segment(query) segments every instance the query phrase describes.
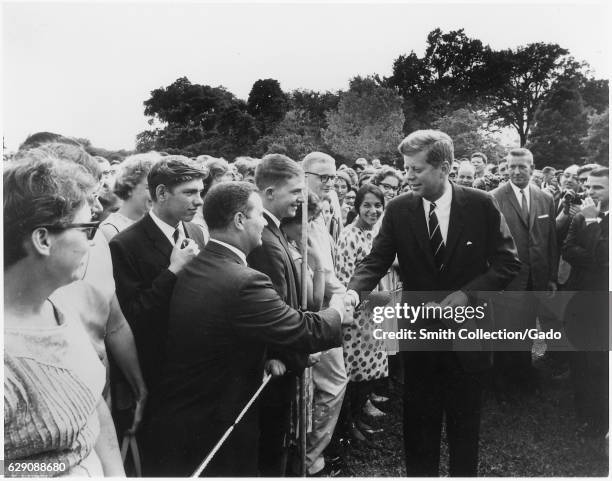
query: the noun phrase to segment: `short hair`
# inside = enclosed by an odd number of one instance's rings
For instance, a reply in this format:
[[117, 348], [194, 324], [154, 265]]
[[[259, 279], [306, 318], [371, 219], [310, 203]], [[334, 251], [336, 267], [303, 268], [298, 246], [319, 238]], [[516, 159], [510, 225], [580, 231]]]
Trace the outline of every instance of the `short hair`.
[[23, 245], [25, 240], [38, 225], [57, 225], [62, 226], [71, 223], [78, 210], [85, 205], [97, 182], [82, 166], [62, 159], [51, 152], [35, 148], [24, 155], [20, 162], [12, 162], [6, 165], [3, 176], [4, 226], [4, 263], [5, 269], [28, 255]]
[[469, 169], [471, 170], [473, 175], [475, 175], [475, 166], [468, 160], [460, 162], [457, 174], [464, 169]]
[[437, 168], [445, 161], [451, 164], [454, 159], [454, 149], [452, 139], [445, 133], [438, 130], [418, 130], [408, 135], [398, 146], [398, 150], [402, 155], [411, 156], [421, 152], [426, 152], [426, 162]]
[[170, 155], [164, 157], [152, 165], [147, 177], [148, 186], [152, 201], [157, 201], [156, 188], [160, 185], [164, 185], [170, 190], [177, 185], [197, 179], [203, 179], [205, 176], [205, 172], [189, 159], [187, 157], [179, 155]]
[[[81, 165], [97, 182], [102, 178], [102, 171], [98, 162], [79, 145], [72, 144], [61, 142], [50, 142], [42, 144], [38, 147], [18, 151], [15, 157], [15, 161], [27, 160], [34, 157], [42, 159], [50, 157], [60, 159]], [[37, 151], [31, 154], [32, 150]]]
[[401, 185], [402, 180], [402, 176], [397, 172], [397, 170], [390, 166], [384, 165], [375, 173], [371, 180], [375, 185], [379, 185], [385, 178], [391, 176], [395, 177], [398, 181], [398, 186]]
[[303, 175], [303, 172], [294, 160], [282, 154], [268, 154], [262, 158], [261, 162], [257, 167], [255, 171], [255, 184], [260, 191], [264, 191], [268, 186], [277, 186], [289, 179]]
[[553, 167], [549, 166], [545, 166], [542, 170], [542, 172], [546, 175], [551, 173], [554, 174], [556, 173], [556, 169]]
[[360, 187], [356, 194], [356, 196], [353, 210], [358, 214], [361, 206], [364, 201], [366, 194], [370, 193], [376, 196], [382, 203], [384, 208], [385, 202], [384, 195], [382, 191], [378, 186], [371, 183], [367, 183]]
[[[310, 191], [308, 194], [307, 210], [308, 208], [308, 219], [312, 220], [320, 214], [321, 210], [321, 202], [322, 202], [316, 194]], [[292, 217], [286, 217], [281, 220], [281, 224], [282, 226], [301, 223], [302, 219], [302, 212], [304, 203], [300, 203], [296, 211], [296, 215]]]
[[127, 200], [135, 187], [143, 181], [148, 175], [152, 167], [156, 161], [153, 157], [144, 155], [137, 155], [128, 157], [118, 168], [114, 185], [114, 192], [121, 200]]
[[609, 168], [600, 166], [590, 172], [588, 176], [595, 177], [605, 177], [609, 178]]
[[248, 205], [248, 201], [252, 193], [256, 192], [255, 186], [249, 182], [237, 181], [217, 184], [211, 188], [204, 199], [203, 212], [203, 216], [209, 230], [222, 230], [227, 228], [231, 223], [234, 217], [237, 212], [246, 212]]
[[354, 187], [358, 182], [358, 175], [356, 171], [353, 168], [347, 167], [344, 172], [348, 175], [350, 179], [350, 183], [349, 187]]
[[529, 160], [530, 164], [533, 168], [534, 164], [533, 156], [530, 150], [525, 148], [515, 148], [510, 150], [506, 158], [507, 159], [508, 163], [511, 158], [523, 157], [527, 157]]
[[230, 170], [230, 164], [223, 158], [218, 158], [207, 156], [198, 156], [196, 160], [201, 161], [205, 157], [206, 157], [203, 163], [203, 167], [207, 174], [204, 180], [204, 190], [203, 188], [202, 196], [206, 195], [211, 187], [212, 183], [215, 179], [224, 175]]
[[585, 173], [596, 169], [602, 166], [599, 166], [601, 165], [594, 163], [590, 163], [592, 164], [587, 164], [578, 168], [577, 175], [579, 176]]
[[471, 159], [475, 157], [480, 157], [486, 165], [487, 161], [487, 157], [484, 153], [480, 152], [475, 152], [470, 156], [470, 160]]
[[27, 137], [25, 141], [20, 145], [18, 150], [25, 150], [35, 148], [48, 143], [62, 143], [82, 147], [82, 145], [76, 140], [72, 138], [64, 136], [60, 134], [49, 132], [38, 132]]
[[335, 167], [335, 159], [331, 155], [321, 152], [315, 152], [310, 153], [305, 156], [302, 162], [302, 167], [304, 171], [308, 171], [314, 164], [321, 163], [332, 163]]

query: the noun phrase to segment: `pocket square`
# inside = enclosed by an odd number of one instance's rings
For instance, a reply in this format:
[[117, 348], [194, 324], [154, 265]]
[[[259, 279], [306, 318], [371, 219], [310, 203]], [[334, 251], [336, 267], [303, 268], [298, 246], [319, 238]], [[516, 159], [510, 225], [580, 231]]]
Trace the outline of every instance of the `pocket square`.
[[473, 244], [471, 241], [467, 241], [466, 244], [466, 246], [469, 246]]
[[547, 218], [550, 216], [547, 214], [542, 215], [538, 216], [539, 219]]

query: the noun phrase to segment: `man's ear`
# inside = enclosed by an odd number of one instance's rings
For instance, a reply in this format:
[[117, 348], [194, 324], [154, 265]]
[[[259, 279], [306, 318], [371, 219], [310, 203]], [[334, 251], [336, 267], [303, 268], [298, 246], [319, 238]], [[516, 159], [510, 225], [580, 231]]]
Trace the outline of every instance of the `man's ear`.
[[265, 198], [268, 200], [272, 201], [274, 198], [274, 187], [272, 186], [268, 186], [264, 191]]
[[52, 242], [50, 236], [50, 232], [45, 228], [36, 228], [32, 233], [30, 238], [31, 244], [30, 248], [39, 255], [44, 256], [49, 256]]
[[167, 187], [163, 184], [159, 184], [155, 189], [156, 195], [157, 200], [161, 202], [165, 200], [168, 193], [168, 191]]
[[245, 215], [241, 212], [236, 212], [233, 219], [234, 227], [238, 230], [244, 230], [244, 225]]
[[441, 169], [444, 174], [447, 175], [450, 173], [450, 163], [447, 161], [443, 161], [440, 166]]

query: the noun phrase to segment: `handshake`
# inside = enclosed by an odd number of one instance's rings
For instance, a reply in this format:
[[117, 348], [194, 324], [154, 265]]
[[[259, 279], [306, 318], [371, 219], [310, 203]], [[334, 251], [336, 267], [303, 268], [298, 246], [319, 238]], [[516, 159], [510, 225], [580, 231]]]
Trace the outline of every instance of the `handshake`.
[[[333, 294], [329, 305], [340, 313], [342, 321], [342, 325], [357, 327], [354, 318], [354, 310], [360, 303], [359, 295], [353, 290], [349, 290], [343, 294]], [[377, 306], [383, 306], [389, 303], [391, 297], [389, 293], [376, 292], [369, 295], [368, 298], [361, 303], [364, 309], [371, 309]]]

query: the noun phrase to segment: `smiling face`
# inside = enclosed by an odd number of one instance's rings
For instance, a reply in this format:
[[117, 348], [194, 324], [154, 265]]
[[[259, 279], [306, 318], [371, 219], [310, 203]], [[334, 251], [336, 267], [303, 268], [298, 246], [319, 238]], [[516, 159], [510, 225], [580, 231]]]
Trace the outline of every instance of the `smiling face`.
[[336, 170], [335, 164], [331, 161], [320, 161], [312, 164], [307, 172], [313, 173], [311, 175], [307, 175], [307, 180], [310, 192], [311, 191], [321, 198], [327, 195], [333, 187], [335, 182]]
[[366, 193], [360, 206], [359, 207], [359, 218], [361, 223], [370, 228], [376, 224], [383, 212], [383, 201], [371, 192]]
[[442, 162], [439, 167], [435, 167], [426, 161], [428, 152], [422, 151], [412, 155], [404, 155], [404, 163], [408, 182], [412, 191], [416, 195], [431, 201], [435, 201], [441, 196], [444, 191], [444, 185], [447, 180], [450, 166], [447, 161]]
[[385, 197], [386, 202], [388, 202], [394, 198], [399, 191], [400, 186], [400, 182], [398, 178], [392, 175], [386, 177], [379, 183], [379, 187], [380, 187]]
[[272, 187], [266, 189], [266, 207], [280, 220], [289, 217], [294, 217], [299, 206], [303, 199], [304, 181], [303, 176], [294, 176]]
[[573, 190], [578, 192], [579, 187], [579, 183], [577, 174], [578, 166], [571, 166], [566, 168], [560, 178], [560, 186], [561, 190]]

